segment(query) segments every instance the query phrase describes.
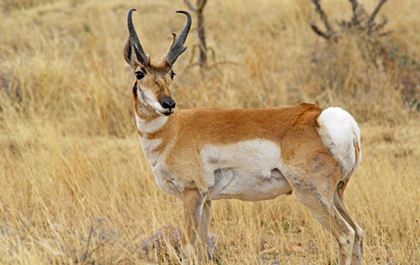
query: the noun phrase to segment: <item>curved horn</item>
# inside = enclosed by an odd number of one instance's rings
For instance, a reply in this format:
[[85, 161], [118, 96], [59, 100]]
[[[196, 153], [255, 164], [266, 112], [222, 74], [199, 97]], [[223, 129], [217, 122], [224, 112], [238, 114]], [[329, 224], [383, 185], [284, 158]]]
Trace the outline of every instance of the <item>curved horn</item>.
[[176, 11], [176, 13], [180, 13], [186, 15], [187, 19], [187, 22], [185, 26], [180, 35], [176, 38], [174, 38], [174, 41], [171, 47], [169, 52], [166, 57], [170, 66], [174, 65], [173, 64], [176, 60], [186, 49], [184, 45], [189, 32], [191, 27], [192, 22], [191, 15], [186, 11], [181, 11], [183, 10], [179, 11]]
[[132, 13], [137, 10], [133, 8], [128, 13], [127, 22], [130, 40], [134, 47], [134, 50], [136, 54], [137, 60], [144, 66], [148, 64], [149, 59], [147, 55], [146, 55], [140, 42], [133, 24], [132, 17]]

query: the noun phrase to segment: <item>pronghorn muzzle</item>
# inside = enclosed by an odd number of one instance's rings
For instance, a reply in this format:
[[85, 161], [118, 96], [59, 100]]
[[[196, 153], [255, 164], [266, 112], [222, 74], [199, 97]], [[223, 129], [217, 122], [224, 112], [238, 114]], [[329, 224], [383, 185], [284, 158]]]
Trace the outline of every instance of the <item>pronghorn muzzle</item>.
[[166, 112], [162, 113], [163, 114], [168, 116], [172, 114], [174, 111], [176, 106], [176, 102], [169, 96], [165, 96], [158, 99], [159, 102], [162, 107]]

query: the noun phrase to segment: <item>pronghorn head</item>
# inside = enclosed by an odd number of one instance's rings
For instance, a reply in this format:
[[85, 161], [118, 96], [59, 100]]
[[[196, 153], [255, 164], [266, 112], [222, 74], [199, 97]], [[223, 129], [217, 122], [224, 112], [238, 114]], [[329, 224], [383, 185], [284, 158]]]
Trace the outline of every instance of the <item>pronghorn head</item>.
[[169, 116], [174, 112], [176, 103], [171, 96], [169, 88], [175, 75], [172, 67], [177, 59], [186, 49], [184, 45], [191, 26], [191, 17], [189, 13], [185, 11], [177, 11], [177, 13], [181, 13], [187, 16], [187, 23], [178, 38], [173, 32], [173, 42], [167, 54], [158, 60], [152, 60], [145, 53], [138, 37], [132, 21], [132, 14], [135, 9], [131, 9], [128, 14], [127, 22], [128, 26], [129, 36], [124, 48], [124, 57], [126, 61], [131, 67], [135, 75], [136, 79], [133, 89], [133, 93], [136, 99], [149, 109], [155, 111], [159, 114]]

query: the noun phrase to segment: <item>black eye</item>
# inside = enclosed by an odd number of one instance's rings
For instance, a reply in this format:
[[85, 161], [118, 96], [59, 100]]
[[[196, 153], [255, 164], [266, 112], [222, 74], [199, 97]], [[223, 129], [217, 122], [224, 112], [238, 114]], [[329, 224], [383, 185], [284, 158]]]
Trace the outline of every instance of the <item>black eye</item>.
[[136, 77], [139, 81], [141, 79], [145, 76], [144, 72], [140, 71], [136, 71], [138, 72], [135, 72]]
[[176, 75], [174, 71], [171, 71], [171, 79], [173, 80]]

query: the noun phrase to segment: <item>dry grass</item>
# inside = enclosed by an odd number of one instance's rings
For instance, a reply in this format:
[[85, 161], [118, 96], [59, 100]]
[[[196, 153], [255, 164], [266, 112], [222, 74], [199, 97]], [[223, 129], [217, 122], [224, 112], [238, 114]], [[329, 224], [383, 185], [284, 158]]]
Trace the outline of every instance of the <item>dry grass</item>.
[[[127, 10], [132, 7], [139, 8], [134, 19], [146, 51], [158, 57], [170, 46], [171, 31], [178, 31], [185, 21], [173, 12], [184, 7], [183, 1], [136, 1], [28, 0], [12, 1], [6, 0], [1, 3], [0, 36], [0, 264], [145, 264], [141, 251], [142, 239], [164, 225], [179, 226], [182, 222], [181, 205], [176, 199], [158, 190], [136, 135], [130, 87], [133, 78], [122, 57], [122, 48], [127, 36], [125, 23]], [[365, 264], [420, 264], [420, 163], [420, 133], [419, 116], [410, 102], [405, 101], [403, 93], [407, 82], [415, 87], [419, 85], [418, 68], [408, 66], [409, 80], [399, 78], [398, 69], [384, 67], [380, 59], [373, 64], [365, 59], [363, 50], [355, 38], [349, 37], [330, 47], [310, 30], [309, 23], [318, 20], [309, 1], [278, 1], [210, 0], [206, 10], [209, 45], [217, 51], [217, 60], [235, 62], [210, 69], [202, 80], [197, 69], [187, 69], [191, 48], [180, 58], [175, 67], [178, 75], [173, 87], [173, 95], [180, 107], [211, 106], [242, 107], [247, 108], [281, 106], [302, 101], [316, 102], [322, 106], [339, 105], [351, 111], [361, 123], [363, 139], [364, 160], [351, 182], [346, 195], [348, 207], [365, 231]], [[284, 264], [336, 264], [334, 241], [296, 200], [293, 196], [283, 196], [275, 200], [256, 203], [234, 201], [217, 201], [214, 208], [210, 229], [218, 235], [218, 246], [222, 264], [269, 264], [277, 260]], [[416, 0], [402, 0], [388, 2], [382, 12], [390, 21], [388, 27], [394, 33], [382, 41], [396, 50], [397, 55], [420, 63], [420, 2]], [[346, 1], [323, 0], [331, 21], [351, 16], [350, 6]], [[371, 11], [376, 1], [364, 0], [365, 7]], [[190, 47], [197, 42], [193, 31], [187, 43]]]

